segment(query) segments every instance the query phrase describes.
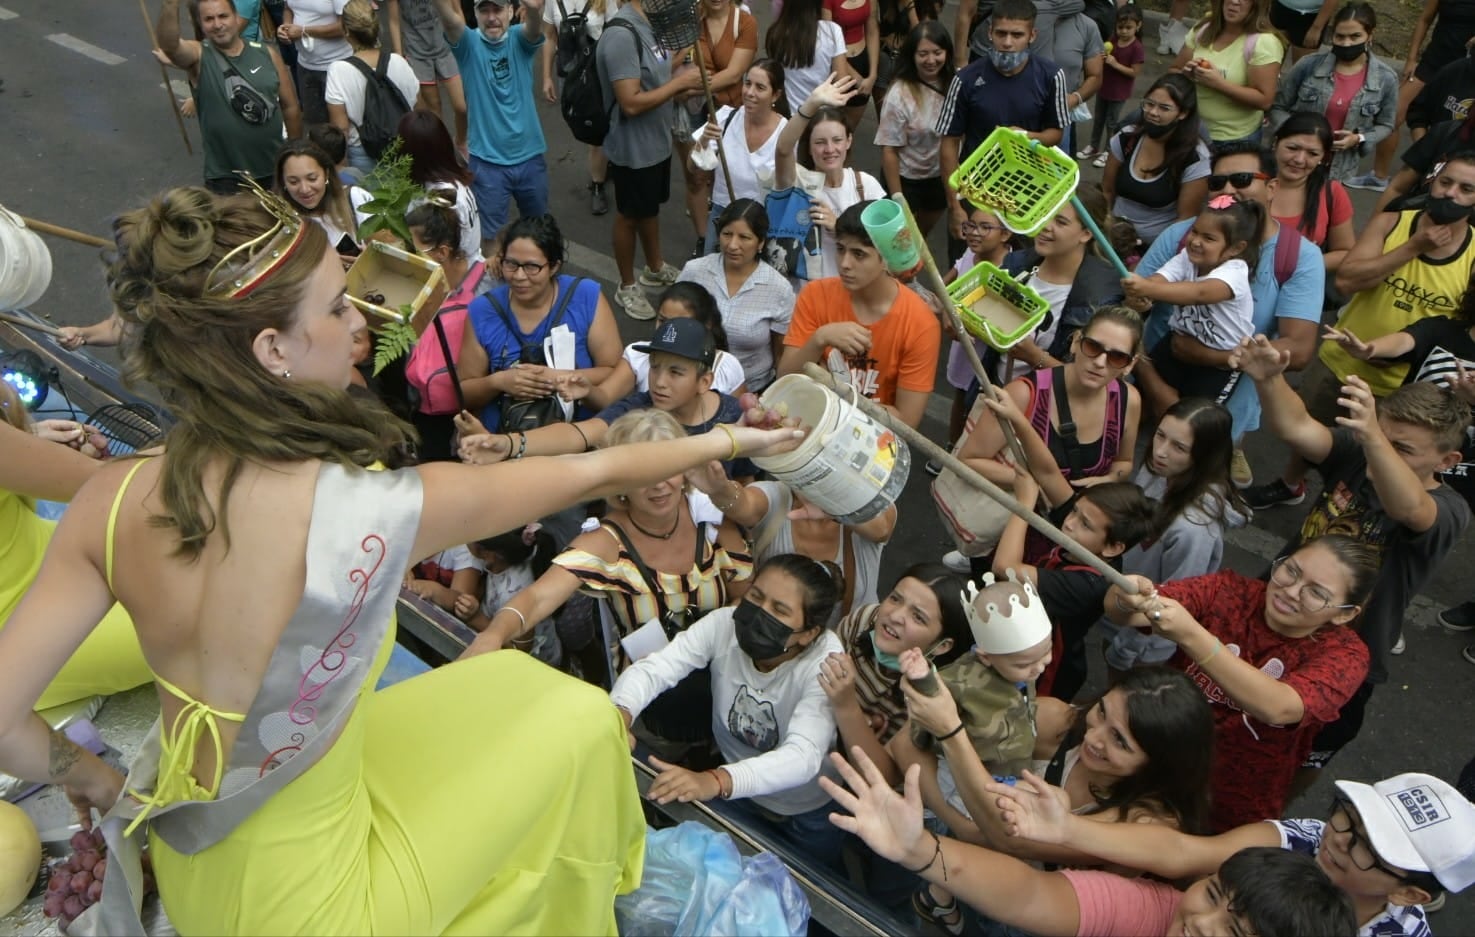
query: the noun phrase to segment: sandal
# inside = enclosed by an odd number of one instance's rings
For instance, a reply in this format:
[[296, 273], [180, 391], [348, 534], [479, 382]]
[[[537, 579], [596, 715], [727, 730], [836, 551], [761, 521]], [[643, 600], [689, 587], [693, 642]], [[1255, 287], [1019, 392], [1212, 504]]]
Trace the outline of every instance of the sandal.
[[954, 937], [961, 937], [963, 930], [963, 916], [955, 897], [950, 899], [946, 904], [940, 904], [933, 897], [928, 886], [924, 886], [912, 894], [912, 903], [915, 913], [925, 921], [933, 924]]

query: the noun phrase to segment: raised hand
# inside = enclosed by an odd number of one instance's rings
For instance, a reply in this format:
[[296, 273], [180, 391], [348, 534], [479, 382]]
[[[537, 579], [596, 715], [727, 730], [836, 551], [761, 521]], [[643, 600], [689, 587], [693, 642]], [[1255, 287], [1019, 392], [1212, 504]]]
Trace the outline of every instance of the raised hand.
[[1253, 380], [1260, 381], [1267, 380], [1283, 373], [1289, 367], [1291, 355], [1289, 351], [1278, 348], [1263, 334], [1258, 334], [1242, 341], [1230, 354], [1228, 361], [1230, 368], [1242, 371]]
[[1371, 345], [1362, 341], [1349, 330], [1328, 326], [1323, 326], [1322, 340], [1334, 341], [1353, 358], [1364, 361], [1370, 360], [1373, 355], [1373, 349]]
[[853, 76], [832, 72], [825, 81], [819, 84], [805, 101], [804, 111], [812, 116], [819, 107], [843, 107], [849, 99], [857, 93], [858, 83]]
[[855, 692], [856, 667], [851, 657], [847, 654], [836, 652], [828, 655], [822, 663], [818, 678], [820, 685], [834, 708], [838, 710], [852, 703], [859, 704]]
[[910, 678], [904, 678], [900, 684], [911, 721], [935, 736], [944, 735], [956, 729], [961, 720], [956, 703], [945, 683], [939, 681], [940, 691], [934, 696], [925, 695], [913, 685]]
[[921, 853], [931, 854], [931, 840], [926, 837], [922, 823], [922, 806], [918, 783], [920, 765], [914, 764], [906, 771], [902, 796], [896, 793], [862, 749], [857, 746], [850, 751], [858, 770], [838, 752], [829, 755], [832, 764], [844, 779], [849, 789], [823, 776], [819, 778], [820, 785], [848, 815], [837, 812], [830, 813], [830, 822], [842, 830], [856, 834], [877, 854], [888, 860], [918, 867], [926, 862], [927, 856], [917, 857]]
[[1467, 371], [1462, 360], [1456, 357], [1457, 376], [1449, 382], [1449, 390], [1468, 405], [1475, 407], [1475, 373]]
[[1010, 836], [1046, 844], [1062, 844], [1066, 842], [1071, 817], [1068, 798], [1064, 791], [1049, 784], [1032, 772], [1025, 770], [1013, 787], [989, 780], [984, 783], [985, 790], [997, 799], [997, 807], [1005, 829]]
[[1359, 442], [1363, 443], [1382, 434], [1381, 426], [1378, 421], [1376, 399], [1365, 380], [1356, 375], [1350, 375], [1341, 389], [1338, 403], [1347, 412], [1334, 418], [1336, 423], [1351, 430]]

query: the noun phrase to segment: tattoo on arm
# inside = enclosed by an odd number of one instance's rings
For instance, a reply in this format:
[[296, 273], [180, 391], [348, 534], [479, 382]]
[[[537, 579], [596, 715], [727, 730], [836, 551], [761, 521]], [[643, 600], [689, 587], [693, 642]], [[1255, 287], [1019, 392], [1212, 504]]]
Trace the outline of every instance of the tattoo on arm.
[[59, 780], [64, 777], [81, 758], [82, 749], [61, 732], [52, 729], [50, 735], [49, 758], [49, 773], [52, 780]]

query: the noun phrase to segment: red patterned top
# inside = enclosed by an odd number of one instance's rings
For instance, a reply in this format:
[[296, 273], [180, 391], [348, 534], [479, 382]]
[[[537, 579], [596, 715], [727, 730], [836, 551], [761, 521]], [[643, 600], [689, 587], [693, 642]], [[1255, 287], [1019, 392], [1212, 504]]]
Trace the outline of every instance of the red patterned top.
[[1305, 757], [1319, 728], [1335, 719], [1340, 710], [1366, 679], [1370, 652], [1355, 631], [1346, 626], [1328, 626], [1305, 638], [1290, 638], [1272, 631], [1263, 618], [1267, 584], [1226, 569], [1217, 573], [1170, 582], [1160, 587], [1160, 593], [1178, 601], [1211, 633], [1223, 642], [1225, 653], [1234, 654], [1296, 690], [1304, 704], [1304, 716], [1297, 725], [1279, 727], [1260, 722], [1243, 711], [1214, 680], [1180, 650], [1167, 664], [1186, 673], [1204, 692], [1211, 705], [1215, 722], [1215, 761], [1212, 796], [1212, 821], [1216, 833], [1247, 823], [1280, 817], [1294, 773]]

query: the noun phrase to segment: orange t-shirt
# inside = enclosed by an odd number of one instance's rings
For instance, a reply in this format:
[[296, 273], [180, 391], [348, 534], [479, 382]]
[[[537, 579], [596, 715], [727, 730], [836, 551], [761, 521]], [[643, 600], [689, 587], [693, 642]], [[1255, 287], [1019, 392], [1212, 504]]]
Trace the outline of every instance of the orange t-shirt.
[[[916, 293], [901, 285], [893, 305], [879, 321], [867, 327], [871, 333], [872, 345], [867, 356], [848, 359], [853, 384], [866, 396], [884, 405], [895, 406], [897, 389], [930, 393], [933, 389], [939, 357], [941, 334], [936, 316]], [[802, 347], [821, 326], [836, 322], [855, 322], [856, 318], [850, 297], [837, 276], [810, 282], [799, 293], [785, 342], [785, 346]]]

